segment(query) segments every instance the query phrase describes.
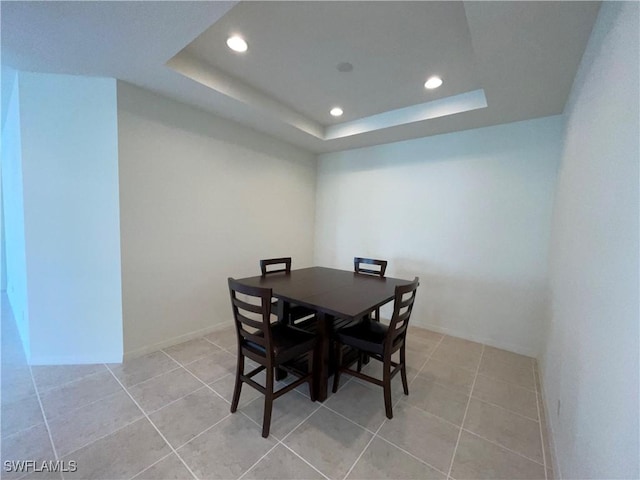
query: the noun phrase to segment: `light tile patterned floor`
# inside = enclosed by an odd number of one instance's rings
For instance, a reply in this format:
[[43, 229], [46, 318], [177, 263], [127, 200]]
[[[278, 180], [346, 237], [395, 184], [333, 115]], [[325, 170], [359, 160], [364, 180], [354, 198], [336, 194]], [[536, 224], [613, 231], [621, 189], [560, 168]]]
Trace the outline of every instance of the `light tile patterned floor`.
[[[235, 363], [235, 337], [230, 328], [118, 365], [26, 366], [12, 318], [3, 301], [2, 350], [2, 466], [6, 460], [60, 460], [77, 462], [78, 471], [61, 474], [29, 474], [24, 478], [169, 479], [205, 478], [352, 479], [400, 478], [407, 479], [553, 479], [546, 443], [535, 360], [476, 343], [412, 327], [408, 337], [410, 396], [403, 396], [399, 375], [394, 380], [394, 419], [385, 419], [382, 389], [345, 375], [339, 392], [323, 403], [311, 402], [303, 386], [275, 401], [270, 438], [261, 438], [263, 396], [245, 385], [238, 413], [229, 414]], [[380, 373], [380, 365], [373, 361], [365, 368], [374, 375]], [[3, 479], [22, 478], [22, 474], [3, 472]]]

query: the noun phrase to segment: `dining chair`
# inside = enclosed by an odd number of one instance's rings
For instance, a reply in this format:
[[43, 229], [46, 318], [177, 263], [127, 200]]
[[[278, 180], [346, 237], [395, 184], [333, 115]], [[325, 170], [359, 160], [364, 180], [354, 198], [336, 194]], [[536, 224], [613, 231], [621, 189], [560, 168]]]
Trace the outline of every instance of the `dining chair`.
[[[410, 284], [402, 286], [396, 286], [395, 290], [393, 315], [388, 326], [378, 322], [367, 320], [342, 329], [336, 332], [334, 340], [335, 355], [337, 360], [337, 366], [334, 378], [332, 392], [337, 392], [339, 384], [341, 373], [346, 373], [383, 387], [386, 416], [390, 419], [393, 417], [391, 398], [391, 380], [400, 371], [405, 396], [409, 394], [406, 372], [406, 361], [405, 344], [406, 334], [420, 278], [416, 277]], [[363, 354], [382, 362], [383, 367], [383, 375], [381, 380], [361, 372]], [[343, 345], [357, 350], [357, 371], [349, 368], [356, 360], [352, 359], [349, 363], [343, 364]], [[399, 363], [392, 361], [391, 356], [399, 350]]]
[[[243, 382], [260, 391], [265, 397], [262, 434], [265, 438], [269, 436], [273, 401], [305, 382], [309, 384], [310, 398], [315, 402], [315, 393], [313, 387], [313, 362], [316, 339], [314, 335], [281, 322], [271, 323], [272, 309], [272, 290], [268, 288], [246, 286], [229, 277], [228, 282], [238, 345], [237, 369], [231, 409], [231, 414], [237, 411]], [[284, 370], [298, 377], [296, 381], [274, 392], [274, 376], [276, 368]], [[245, 374], [245, 357], [255, 361], [259, 366]], [[266, 371], [266, 379], [264, 387], [252, 378], [262, 371]]]
[[[261, 259], [260, 264], [261, 272], [262, 276], [281, 274], [291, 274], [292, 257], [281, 257], [283, 258]], [[307, 323], [315, 318], [310, 318], [316, 315], [316, 311], [303, 306], [289, 303], [285, 305], [285, 314], [286, 318], [280, 319], [287, 323], [294, 324], [299, 320]], [[272, 311], [277, 312], [277, 301], [272, 302]]]
[[[379, 276], [384, 278], [388, 262], [386, 260], [374, 259], [359, 257], [354, 257], [354, 269], [355, 273]], [[375, 309], [375, 316], [371, 315], [369, 317], [376, 321], [380, 321], [380, 309], [379, 307]], [[365, 268], [361, 266], [365, 264]]]

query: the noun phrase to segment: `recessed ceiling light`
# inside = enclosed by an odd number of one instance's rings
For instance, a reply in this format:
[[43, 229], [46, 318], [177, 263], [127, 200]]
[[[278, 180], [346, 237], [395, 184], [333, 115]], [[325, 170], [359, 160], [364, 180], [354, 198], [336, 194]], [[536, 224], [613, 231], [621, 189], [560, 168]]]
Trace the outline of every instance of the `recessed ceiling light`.
[[339, 117], [343, 115], [343, 110], [339, 107], [335, 107], [330, 110], [330, 114], [335, 117]]
[[246, 52], [248, 48], [246, 41], [242, 37], [235, 35], [228, 38], [226, 42], [227, 46], [234, 51], [241, 53]]
[[432, 76], [426, 81], [424, 85], [426, 89], [434, 89], [440, 87], [443, 83], [443, 81], [440, 77], [436, 76]]

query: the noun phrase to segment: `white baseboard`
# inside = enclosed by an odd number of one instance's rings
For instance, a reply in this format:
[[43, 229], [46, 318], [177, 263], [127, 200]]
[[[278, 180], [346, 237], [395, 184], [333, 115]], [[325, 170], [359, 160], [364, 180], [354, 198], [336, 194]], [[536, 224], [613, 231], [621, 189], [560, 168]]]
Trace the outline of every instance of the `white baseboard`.
[[216, 331], [220, 330], [233, 324], [233, 321], [227, 321], [209, 327], [184, 334], [153, 344], [130, 351], [124, 353], [124, 360], [130, 360], [162, 349], [180, 343], [195, 339]]
[[496, 341], [477, 335], [470, 334], [466, 332], [462, 332], [435, 325], [425, 323], [413, 322], [409, 324], [411, 325], [428, 329], [439, 333], [481, 343], [494, 347], [530, 357], [537, 358], [538, 352], [531, 348], [503, 342]]
[[62, 356], [33, 356], [28, 359], [28, 364], [32, 366], [49, 365], [68, 365], [91, 364], [116, 363], [122, 363], [122, 355], [115, 354], [117, 355], [94, 356], [96, 355], [86, 356], [68, 356], [70, 357]]
[[561, 480], [562, 476], [554, 440], [555, 436], [550, 418], [552, 410], [549, 407], [546, 396], [544, 393], [544, 380], [540, 368], [538, 370], [538, 375], [540, 382], [540, 397], [542, 398], [543, 406], [545, 412], [546, 426], [549, 439], [549, 448], [552, 458], [547, 460], [547, 465], [550, 462], [553, 469], [554, 476], [557, 480]]

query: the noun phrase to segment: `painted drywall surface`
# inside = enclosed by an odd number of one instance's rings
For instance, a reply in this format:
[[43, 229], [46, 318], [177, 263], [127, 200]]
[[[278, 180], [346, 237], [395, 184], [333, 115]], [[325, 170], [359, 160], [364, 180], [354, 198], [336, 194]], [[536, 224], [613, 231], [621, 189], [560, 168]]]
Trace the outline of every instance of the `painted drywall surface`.
[[27, 272], [28, 277], [31, 350], [29, 360], [31, 364], [52, 364], [118, 362], [122, 360], [122, 323], [119, 220], [116, 81], [112, 79], [21, 72], [19, 76]]
[[259, 274], [258, 259], [291, 255], [295, 269], [312, 265], [316, 170], [314, 156], [241, 126], [124, 83], [118, 83], [122, 260], [125, 354], [133, 356], [195, 335], [231, 321], [227, 276], [240, 277]]
[[19, 88], [18, 82], [14, 80], [8, 103], [7, 114], [2, 129], [2, 178], [4, 245], [6, 252], [7, 295], [13, 311], [18, 329], [26, 354], [30, 353], [29, 312], [28, 305], [27, 272], [25, 250], [25, 237], [24, 214], [21, 134], [20, 127]]
[[565, 113], [567, 117], [566, 134], [554, 211], [550, 257], [551, 314], [545, 351], [542, 357], [543, 385], [562, 478], [639, 478], [639, 341], [638, 223], [639, 213], [639, 79], [639, 4], [634, 2], [604, 2], [580, 66]]
[[457, 336], [476, 340], [529, 355], [537, 355], [546, 296], [547, 252], [552, 201], [562, 128], [561, 116], [541, 119], [319, 156], [315, 255], [316, 263], [350, 269], [355, 255], [389, 260], [388, 275], [403, 278], [421, 277], [421, 285], [411, 322]]

